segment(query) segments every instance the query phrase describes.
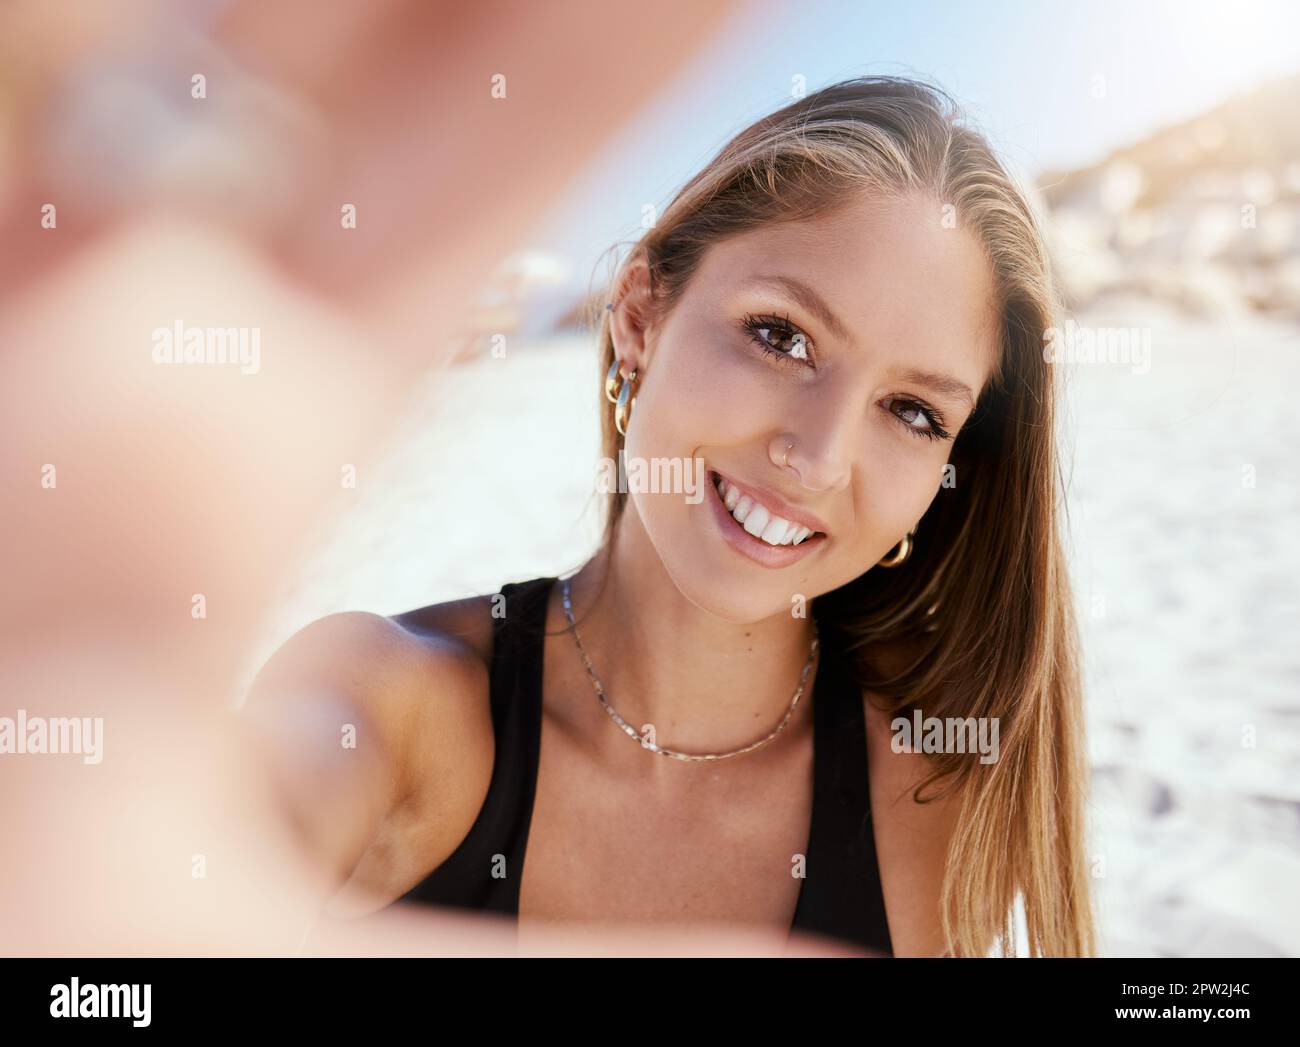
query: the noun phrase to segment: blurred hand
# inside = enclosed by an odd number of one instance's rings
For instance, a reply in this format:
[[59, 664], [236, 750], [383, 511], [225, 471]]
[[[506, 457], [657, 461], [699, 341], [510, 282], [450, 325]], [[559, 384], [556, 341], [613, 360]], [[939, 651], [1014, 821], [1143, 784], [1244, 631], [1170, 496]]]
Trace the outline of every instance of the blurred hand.
[[[39, 1], [7, 4], [0, 17], [0, 233], [0, 419], [5, 519], [0, 648], [5, 717], [102, 717], [103, 759], [92, 765], [76, 755], [0, 754], [0, 922], [4, 952], [16, 955], [233, 955], [509, 953], [500, 922], [486, 916], [395, 909], [351, 925], [320, 918], [315, 878], [274, 798], [268, 774], [228, 713], [266, 604], [292, 574], [314, 524], [349, 507], [339, 472], [371, 462], [413, 374], [432, 366], [480, 276], [623, 121], [706, 43], [731, 5], [667, 0], [647, 19], [639, 6], [581, 2], [437, 4], [416, 0], [229, 4], [211, 27], [186, 8], [162, 3], [84, 2], [73, 14]], [[529, 932], [528, 952], [753, 952], [755, 936], [723, 931], [603, 935], [575, 930]], [[152, 332], [176, 324], [260, 329], [260, 368], [156, 364]], [[341, 228], [340, 208], [356, 205], [357, 229]], [[506, 98], [492, 98], [494, 74], [505, 75]], [[796, 937], [801, 952], [823, 947]]]

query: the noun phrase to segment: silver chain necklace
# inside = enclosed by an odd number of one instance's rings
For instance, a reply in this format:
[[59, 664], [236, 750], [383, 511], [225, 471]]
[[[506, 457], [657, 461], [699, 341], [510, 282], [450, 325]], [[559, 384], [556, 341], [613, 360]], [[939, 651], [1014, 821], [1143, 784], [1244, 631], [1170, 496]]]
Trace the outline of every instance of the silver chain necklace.
[[716, 760], [744, 754], [765, 745], [784, 729], [790, 720], [800, 700], [819, 645], [819, 637], [815, 618], [813, 624], [814, 634], [807, 662], [803, 668], [798, 685], [789, 708], [780, 724], [765, 737], [749, 745], [725, 753], [692, 754], [671, 750], [642, 739], [638, 733], [607, 701], [603, 687], [596, 674], [579, 636], [571, 607], [569, 579], [565, 577], [562, 581], [562, 596], [565, 613], [573, 632], [576, 644], [601, 705], [619, 727], [642, 747], [661, 755], [687, 761]]

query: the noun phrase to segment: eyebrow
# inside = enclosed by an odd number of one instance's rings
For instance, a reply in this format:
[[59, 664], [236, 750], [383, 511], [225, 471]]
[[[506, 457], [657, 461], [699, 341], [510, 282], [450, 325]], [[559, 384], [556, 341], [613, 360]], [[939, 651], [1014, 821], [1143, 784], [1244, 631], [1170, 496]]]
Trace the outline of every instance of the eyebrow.
[[951, 376], [913, 369], [900, 372], [901, 379], [930, 389], [942, 395], [965, 400], [972, 411], [975, 406], [975, 398], [968, 386]]
[[[842, 341], [851, 341], [850, 334], [827, 304], [813, 288], [795, 278], [777, 274], [761, 274], [752, 278], [754, 282], [774, 287], [785, 292], [800, 305], [816, 316], [835, 337]], [[969, 387], [952, 376], [915, 369], [908, 369], [898, 373], [901, 379], [927, 388], [942, 395], [965, 400], [973, 411], [976, 399]]]
[[753, 277], [753, 281], [782, 290], [800, 305], [815, 315], [838, 340], [851, 341], [850, 334], [835, 314], [813, 288], [795, 278], [776, 274], [763, 274]]

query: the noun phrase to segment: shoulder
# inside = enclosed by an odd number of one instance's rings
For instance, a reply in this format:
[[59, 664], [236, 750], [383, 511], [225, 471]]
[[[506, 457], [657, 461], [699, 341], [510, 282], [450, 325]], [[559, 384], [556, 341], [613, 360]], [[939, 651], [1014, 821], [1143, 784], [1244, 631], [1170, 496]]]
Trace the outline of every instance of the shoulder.
[[472, 596], [427, 606], [395, 615], [387, 620], [417, 641], [430, 641], [434, 646], [462, 655], [471, 656], [486, 669], [490, 664], [493, 641], [493, 606], [498, 594], [493, 593]]
[[330, 903], [333, 914], [361, 915], [394, 898], [452, 853], [472, 827], [490, 788], [496, 752], [488, 685], [491, 644], [490, 595], [434, 605], [391, 617], [356, 611], [334, 614], [315, 620], [288, 639], [271, 657], [254, 682], [249, 699], [303, 703], [330, 716], [338, 710], [356, 725], [357, 748], [369, 749], [385, 771], [387, 798], [344, 887]]
[[[871, 806], [878, 860], [894, 952], [898, 956], [940, 956], [944, 951], [940, 910], [943, 879], [948, 851], [960, 814], [962, 799], [959, 790], [918, 805], [912, 793], [934, 771], [934, 765], [924, 753], [893, 751], [891, 715], [881, 710], [870, 691], [861, 692], [866, 728]], [[931, 784], [923, 794], [932, 797], [937, 787]]]
[[424, 628], [406, 615], [385, 616], [365, 611], [339, 612], [317, 619], [295, 633], [277, 649], [258, 674], [255, 687], [283, 686], [294, 689], [326, 687], [333, 693], [380, 702], [387, 698], [406, 698], [436, 683], [429, 695], [464, 689], [485, 678], [491, 641], [489, 635], [485, 652], [456, 630], [439, 628], [439, 605], [414, 613], [423, 616]]
[[[475, 783], [484, 776], [469, 769], [490, 758], [492, 741], [488, 691], [491, 645], [490, 596], [439, 604], [391, 617], [362, 611], [341, 612], [317, 619], [295, 633], [272, 655], [256, 677], [251, 692], [345, 701], [375, 734], [404, 795], [420, 792], [432, 770], [438, 779]], [[458, 761], [467, 767], [447, 766]]]

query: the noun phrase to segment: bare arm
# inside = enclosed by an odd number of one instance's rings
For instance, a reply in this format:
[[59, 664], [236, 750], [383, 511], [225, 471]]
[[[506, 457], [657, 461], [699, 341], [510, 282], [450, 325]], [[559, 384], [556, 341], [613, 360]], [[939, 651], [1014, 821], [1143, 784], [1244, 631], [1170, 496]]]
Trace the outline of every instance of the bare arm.
[[320, 619], [296, 634], [272, 657], [257, 676], [241, 714], [253, 748], [283, 802], [283, 812], [310, 861], [322, 870], [322, 889], [332, 896], [356, 877], [360, 885], [382, 879], [411, 859], [405, 836], [414, 835], [422, 853], [444, 859], [467, 830], [490, 779], [491, 751], [473, 743], [484, 736], [486, 669], [454, 644], [415, 638], [388, 618], [354, 611]]

